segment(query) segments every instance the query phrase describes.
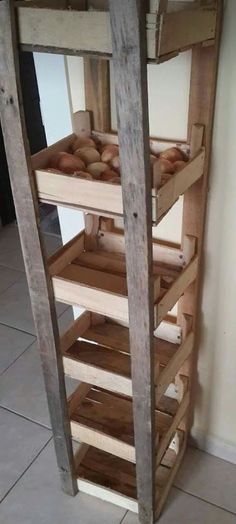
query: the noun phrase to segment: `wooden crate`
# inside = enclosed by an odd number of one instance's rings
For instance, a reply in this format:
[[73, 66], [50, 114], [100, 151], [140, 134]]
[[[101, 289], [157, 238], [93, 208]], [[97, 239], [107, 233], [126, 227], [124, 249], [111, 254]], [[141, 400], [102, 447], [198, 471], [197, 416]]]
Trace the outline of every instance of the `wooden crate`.
[[[78, 305], [94, 312], [128, 323], [129, 319], [127, 282], [126, 277], [126, 266], [124, 248], [124, 238], [123, 234], [100, 231], [97, 237], [97, 248], [91, 251], [86, 249], [85, 240], [85, 232], [83, 231], [67, 244], [61, 248], [50, 258], [48, 263], [51, 276], [56, 300], [73, 305]], [[196, 278], [198, 262], [198, 257], [194, 255], [194, 244], [192, 245], [193, 251], [190, 256], [190, 261], [186, 264], [184, 253], [180, 250], [154, 242], [153, 247], [153, 277], [152, 275], [154, 298], [154, 327], [158, 326], [179, 299], [185, 290]]]
[[[34, 171], [36, 179], [39, 199], [42, 202], [66, 206], [92, 212], [92, 213], [115, 218], [123, 216], [123, 210], [122, 191], [121, 186], [99, 180], [87, 180], [71, 175], [47, 171], [47, 168], [53, 155], [61, 151], [69, 151], [71, 145], [77, 136], [73, 134], [32, 156], [32, 167]], [[194, 158], [190, 160], [182, 170], [172, 175], [171, 179], [159, 188], [155, 187], [154, 177], [153, 176], [152, 205], [153, 224], [156, 225], [165, 215], [183, 193], [202, 176], [203, 172], [205, 153], [204, 148], [200, 148]], [[169, 147], [177, 147], [181, 149], [187, 154], [189, 147], [187, 143], [150, 138], [150, 151], [153, 153], [159, 153]], [[93, 131], [92, 134], [101, 144], [118, 144], [118, 140], [117, 135], [113, 134], [97, 132]]]
[[[95, 315], [86, 310], [65, 333], [61, 340], [61, 348], [65, 373], [72, 378], [113, 392], [132, 397], [131, 363], [129, 337], [129, 328], [105, 317]], [[175, 324], [166, 320], [156, 330], [154, 334], [154, 359], [155, 365], [156, 403], [157, 407], [159, 402], [177, 373], [191, 353], [193, 348], [193, 335], [191, 331], [183, 340], [180, 328]]]
[[[104, 500], [125, 508], [137, 514], [138, 508], [135, 465], [131, 462], [121, 458], [87, 445], [83, 444], [79, 454], [79, 462], [77, 470], [78, 478], [78, 486], [79, 490], [88, 494], [99, 497]], [[161, 462], [156, 468], [155, 483], [156, 481], [157, 516], [159, 516], [165, 500], [181, 461], [185, 447], [186, 437], [183, 431], [178, 430], [173, 440], [178, 440], [178, 446], [170, 445], [163, 456]]]

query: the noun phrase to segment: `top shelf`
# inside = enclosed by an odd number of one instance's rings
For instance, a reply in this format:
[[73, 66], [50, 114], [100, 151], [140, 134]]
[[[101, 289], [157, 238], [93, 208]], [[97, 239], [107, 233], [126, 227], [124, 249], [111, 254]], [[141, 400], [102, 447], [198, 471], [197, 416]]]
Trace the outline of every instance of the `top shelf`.
[[[66, 8], [55, 8], [53, 1], [35, 2], [31, 1], [16, 2], [20, 44], [23, 50], [30, 50], [63, 54], [82, 55], [95, 55], [110, 58], [112, 54], [112, 49], [109, 11], [103, 10], [79, 10], [76, 6], [81, 6], [83, 2], [70, 2], [70, 6]], [[151, 0], [149, 9], [154, 11], [146, 14], [147, 44], [147, 61], [162, 62], [169, 59], [183, 51], [199, 44], [210, 45], [214, 42], [216, 27], [216, 9], [212, 6], [200, 6], [194, 2], [192, 8], [188, 2], [168, 2], [166, 11], [160, 12], [161, 3], [156, 0]], [[57, 2], [58, 7], [65, 7], [68, 2]], [[101, 2], [105, 7], [107, 2]]]

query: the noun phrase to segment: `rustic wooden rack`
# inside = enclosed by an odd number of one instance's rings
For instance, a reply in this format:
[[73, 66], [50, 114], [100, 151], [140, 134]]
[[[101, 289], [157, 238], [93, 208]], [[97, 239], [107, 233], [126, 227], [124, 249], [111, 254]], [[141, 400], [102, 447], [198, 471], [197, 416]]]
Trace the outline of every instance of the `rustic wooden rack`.
[[[205, 210], [206, 205], [223, 0], [185, 2], [154, 0], [146, 3], [136, 0], [105, 0], [15, 1], [3, 0], [0, 4], [0, 84], [1, 118], [6, 150], [47, 393], [57, 459], [63, 491], [74, 496], [80, 490], [139, 513], [141, 524], [152, 524], [159, 516], [184, 453], [193, 416], [193, 388], [197, 350], [196, 340]], [[86, 111], [80, 111], [73, 116], [73, 134], [31, 157], [27, 140], [18, 67], [18, 49], [84, 56]], [[149, 137], [147, 82], [147, 62], [158, 63], [172, 58], [185, 49], [192, 49], [188, 131], [186, 142]], [[92, 137], [104, 144], [120, 144], [122, 186], [105, 181], [84, 179], [47, 169], [49, 160], [55, 153], [69, 149], [76, 136]], [[38, 201], [82, 210], [85, 214], [85, 229], [47, 260], [40, 233]], [[171, 146], [178, 146], [190, 157], [185, 166], [161, 186], [157, 171], [149, 167], [149, 151], [157, 153]], [[183, 194], [182, 244], [178, 245], [152, 239], [152, 227], [157, 225]], [[59, 337], [54, 300], [84, 307], [84, 313]], [[110, 130], [109, 59], [113, 59], [118, 120], [118, 136]], [[66, 399], [64, 374], [81, 381], [74, 393]], [[170, 316], [170, 309], [178, 303], [178, 318]], [[116, 219], [124, 219], [124, 231], [116, 227]], [[77, 452], [72, 450], [72, 438], [81, 444]]]

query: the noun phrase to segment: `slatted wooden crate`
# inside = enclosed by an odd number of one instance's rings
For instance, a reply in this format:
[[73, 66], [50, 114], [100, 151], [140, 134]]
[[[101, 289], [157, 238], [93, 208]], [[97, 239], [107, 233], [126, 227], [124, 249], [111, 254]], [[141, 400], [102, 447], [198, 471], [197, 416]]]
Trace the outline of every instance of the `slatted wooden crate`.
[[[70, 151], [70, 148], [77, 136], [76, 134], [72, 134], [46, 149], [32, 156], [32, 165], [36, 179], [39, 199], [42, 202], [62, 205], [85, 211], [90, 211], [95, 214], [111, 217], [119, 217], [123, 216], [123, 211], [122, 190], [120, 185], [116, 185], [110, 182], [99, 180], [87, 180], [67, 174], [52, 172], [46, 169], [49, 167], [51, 158], [57, 153], [63, 151]], [[158, 187], [160, 179], [157, 173], [153, 173], [152, 206], [153, 225], [157, 225], [182, 194], [196, 182], [203, 174], [205, 152], [203, 146], [183, 169], [176, 173], [162, 186]], [[150, 151], [154, 154], [158, 154], [168, 148], [173, 147], [177, 147], [182, 150], [186, 155], [189, 151], [189, 145], [183, 142], [170, 141], [152, 138], [150, 141]], [[118, 144], [118, 139], [116, 134], [96, 132], [92, 131], [91, 136], [99, 141], [101, 145], [112, 144]], [[75, 116], [77, 121], [80, 120], [84, 121], [85, 114], [79, 111]]]
[[[94, 385], [119, 394], [132, 396], [131, 364], [129, 338], [129, 331], [127, 327], [107, 318], [85, 311], [79, 318], [65, 333], [61, 340], [61, 349], [63, 356], [64, 368], [66, 375], [83, 382]], [[156, 393], [155, 397], [157, 405], [170, 384], [185, 361], [189, 356], [193, 348], [193, 333], [189, 332], [185, 338], [182, 337], [181, 328], [167, 319], [159, 325], [154, 334], [154, 352]]]
[[[49, 259], [49, 270], [52, 277], [55, 298], [59, 301], [73, 305], [79, 305], [92, 311], [128, 323], [129, 319], [128, 306], [128, 296], [126, 276], [126, 266], [124, 248], [124, 238], [122, 234], [105, 232], [101, 231], [97, 238], [97, 249], [86, 249], [85, 232], [83, 231]], [[156, 242], [153, 243], [153, 275], [152, 279], [154, 299], [154, 327], [157, 327], [181, 296], [186, 288], [195, 280], [197, 272], [198, 257], [194, 255], [195, 243], [190, 241], [190, 251], [186, 257], [182, 251]]]

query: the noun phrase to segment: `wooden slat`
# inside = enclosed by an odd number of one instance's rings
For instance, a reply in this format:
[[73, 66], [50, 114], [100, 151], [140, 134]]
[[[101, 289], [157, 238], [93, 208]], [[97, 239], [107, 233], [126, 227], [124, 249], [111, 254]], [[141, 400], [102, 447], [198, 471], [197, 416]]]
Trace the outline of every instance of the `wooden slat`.
[[76, 178], [70, 175], [53, 173], [39, 169], [35, 171], [39, 196], [39, 200], [46, 202], [52, 202], [60, 204], [89, 210], [102, 213], [103, 211], [113, 216], [118, 215], [122, 216], [123, 212], [122, 197], [122, 191], [120, 186], [106, 182]]
[[[159, 443], [157, 450], [156, 463], [157, 467], [160, 463], [167, 448], [177, 429], [189, 406], [190, 397], [189, 392], [187, 392], [181, 402], [178, 410], [173, 418], [172, 422]], [[158, 474], [158, 472], [155, 473]]]
[[84, 398], [86, 397], [89, 392], [91, 388], [90, 384], [86, 383], [81, 383], [76, 389], [70, 396], [68, 399], [68, 406], [69, 416], [71, 416], [77, 407], [78, 409], [81, 403], [82, 403]]
[[84, 249], [84, 236], [86, 232], [82, 231], [67, 243], [57, 250], [57, 252], [51, 256], [48, 260], [48, 264], [50, 273], [50, 275], [54, 275], [61, 272], [67, 265], [71, 263], [74, 258], [82, 253]]
[[[177, 147], [184, 151], [187, 155], [189, 151], [189, 147], [185, 141], [179, 141], [175, 139], [167, 139], [159, 137], [150, 137], [149, 140], [150, 149], [151, 153], [158, 155], [161, 152], [168, 148]], [[92, 135], [96, 138], [104, 145], [108, 144], [112, 144], [119, 145], [118, 134], [114, 132], [107, 133], [98, 131], [95, 127], [95, 130], [92, 130]]]
[[167, 476], [165, 476], [165, 481], [164, 486], [162, 483], [162, 488], [161, 493], [157, 491], [156, 501], [156, 505], [155, 518], [158, 519], [160, 515], [171, 487], [173, 484], [174, 479], [180, 466], [183, 456], [184, 455], [187, 443], [187, 438], [185, 437], [182, 445], [180, 451], [176, 457], [176, 459], [171, 468], [166, 468], [168, 469], [167, 474]]
[[[185, 262], [183, 251], [179, 249], [169, 245], [168, 246], [168, 242], [163, 242], [163, 243], [153, 240], [152, 244], [153, 256], [153, 261], [181, 268]], [[98, 236], [98, 248], [108, 252], [117, 253], [125, 253], [125, 240], [124, 235], [108, 231], [104, 231], [100, 230]]]
[[62, 52], [66, 54], [81, 54], [92, 53], [95, 55], [112, 55], [109, 16], [108, 12], [83, 11], [83, 12], [76, 11], [52, 9], [29, 8], [19, 7], [18, 12], [19, 35], [20, 43], [27, 47], [31, 46], [51, 52]]
[[89, 311], [85, 311], [79, 316], [63, 334], [61, 337], [60, 344], [62, 355], [68, 349], [70, 348], [75, 341], [80, 336], [82, 336], [85, 331], [90, 327], [91, 321], [91, 315]]
[[[87, 11], [65, 10], [31, 7], [20, 7], [16, 10], [18, 14], [19, 34], [20, 42], [24, 48], [32, 50], [32, 48], [47, 52], [58, 52], [66, 54], [85, 54], [100, 55], [111, 58], [112, 53], [110, 23], [110, 17], [109, 12], [101, 11]], [[214, 9], [197, 8], [198, 9], [167, 13], [159, 15], [154, 13], [147, 14], [143, 13], [143, 18], [147, 40], [146, 59], [153, 60], [159, 59], [164, 60], [184, 49], [203, 41], [213, 39], [215, 34], [215, 28], [216, 14]]]
[[133, 392], [133, 410], [135, 437], [137, 485], [140, 521], [144, 524], [148, 524], [153, 520], [155, 492], [154, 483], [155, 423], [154, 419], [153, 332], [154, 328], [153, 307], [153, 289], [151, 284], [152, 262], [152, 242], [151, 177], [150, 173], [148, 139], [149, 135], [148, 122], [148, 107], [146, 53], [146, 39], [144, 3], [134, 0], [122, 1], [110, 0], [110, 7], [115, 84], [122, 179], [123, 202], [124, 208], [127, 275], [129, 298], [129, 318]]
[[202, 41], [214, 39], [216, 27], [216, 9], [204, 9], [204, 7], [196, 9], [169, 13], [164, 13], [161, 17], [161, 26], [159, 43], [158, 54], [159, 58], [177, 51], [183, 50], [192, 45], [202, 42]]
[[92, 120], [92, 128], [103, 132], [110, 131], [111, 125], [110, 102], [110, 85], [109, 62], [108, 60], [85, 57], [84, 60], [84, 72], [85, 94], [85, 101], [86, 109], [91, 112]]
[[[128, 301], [127, 296], [111, 293], [109, 290], [105, 291], [98, 288], [93, 288], [87, 279], [91, 275], [94, 279], [95, 285], [99, 280], [99, 276], [97, 272], [87, 274], [87, 270], [83, 273], [84, 279], [86, 279], [87, 284], [81, 283], [78, 280], [78, 269], [72, 265], [62, 272], [60, 276], [53, 277], [53, 285], [55, 298], [58, 300], [71, 305], [78, 305], [96, 313], [118, 319], [125, 322], [129, 322], [128, 309]], [[117, 286], [120, 285], [121, 280], [117, 281]], [[84, 268], [80, 268], [81, 274]], [[106, 286], [110, 283], [107, 281]], [[105, 282], [107, 274], [105, 274]]]
[[36, 331], [38, 339], [50, 414], [59, 471], [63, 490], [70, 494], [75, 494], [77, 490], [69, 425], [64, 378], [56, 314], [51, 283], [45, 270], [46, 266], [46, 259], [39, 232], [39, 213], [35, 188], [31, 171], [30, 154], [26, 133], [24, 115], [22, 105], [17, 48], [16, 32], [13, 7], [13, 2], [3, 0], [0, 4], [0, 102], [1, 120], [16, 211], [29, 287]]
[[191, 160], [183, 169], [171, 177], [171, 179], [163, 186], [159, 189], [157, 193], [158, 197], [158, 202], [157, 206], [158, 210], [157, 214], [157, 218], [160, 218], [176, 201], [187, 189], [203, 175], [205, 153], [203, 149], [196, 157]]
[[162, 299], [161, 299], [156, 307], [157, 314], [156, 315], [156, 326], [160, 323], [168, 312], [173, 307], [184, 292], [195, 279], [197, 274], [198, 260], [197, 255], [192, 261], [180, 275], [175, 281], [170, 288], [164, 295]]
[[156, 402], [158, 403], [161, 397], [166, 390], [168, 386], [175, 376], [181, 367], [184, 362], [190, 354], [193, 348], [193, 332], [191, 332], [183, 342], [173, 357], [168, 364], [160, 374], [158, 378], [157, 390], [156, 395]]
[[[190, 84], [190, 98], [188, 122], [188, 140], [192, 142], [192, 148], [191, 155], [194, 155], [202, 137], [202, 129], [196, 129], [194, 125], [197, 121], [204, 126], [203, 144], [206, 152], [205, 160], [204, 173], [203, 177], [186, 192], [184, 197], [183, 214], [183, 227], [182, 234], [184, 239], [186, 235], [191, 235], [197, 238], [197, 246], [199, 261], [199, 268], [202, 268], [204, 229], [206, 212], [208, 181], [210, 167], [212, 138], [216, 89], [218, 62], [223, 10], [223, 0], [217, 0], [216, 4], [217, 12], [217, 22], [216, 41], [214, 46], [193, 50], [192, 57], [191, 77]], [[195, 341], [195, 350], [192, 358], [189, 363], [189, 369], [191, 389], [191, 405], [190, 414], [188, 418], [188, 427], [190, 427], [193, 421], [193, 408], [196, 391], [195, 392], [196, 385], [194, 376], [197, 369], [197, 350], [200, 333], [199, 319], [200, 317], [200, 289], [202, 276], [198, 270], [196, 282], [186, 290], [180, 302], [179, 313], [179, 319], [181, 319], [181, 314], [189, 313], [193, 315], [193, 326]], [[184, 323], [184, 315], [182, 318]]]

